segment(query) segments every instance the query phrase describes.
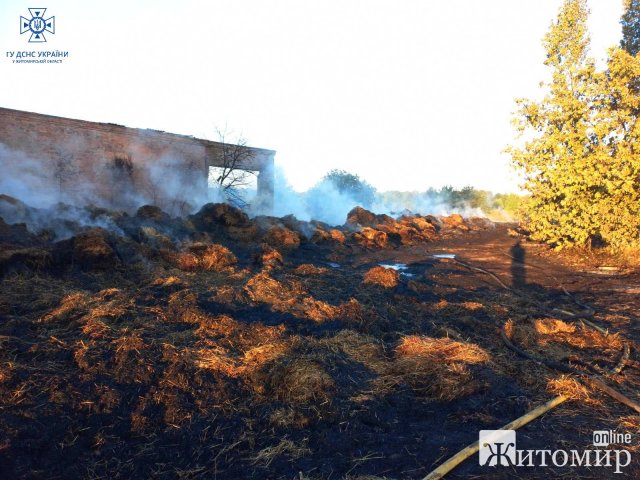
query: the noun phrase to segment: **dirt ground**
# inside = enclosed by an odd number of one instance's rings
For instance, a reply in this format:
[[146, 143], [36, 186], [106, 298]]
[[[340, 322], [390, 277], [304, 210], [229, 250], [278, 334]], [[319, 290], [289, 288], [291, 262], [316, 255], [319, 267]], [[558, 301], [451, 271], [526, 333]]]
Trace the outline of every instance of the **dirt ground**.
[[[611, 468], [542, 468], [481, 467], [475, 454], [445, 478], [640, 478], [639, 451], [640, 418], [636, 412], [592, 388], [583, 388], [561, 373], [520, 356], [506, 346], [499, 332], [506, 323], [511, 340], [524, 351], [588, 373], [601, 373], [618, 364], [626, 343], [632, 350], [622, 371], [607, 378], [608, 384], [638, 402], [640, 329], [637, 318], [640, 272], [625, 264], [610, 265], [605, 257], [558, 254], [515, 233], [515, 225], [470, 220], [417, 217], [400, 221], [358, 213], [341, 229], [284, 219], [249, 219], [215, 205], [186, 220], [169, 219], [150, 207], [132, 217], [110, 215], [118, 230], [71, 228], [73, 235], [61, 241], [44, 233], [34, 236], [18, 225], [0, 222], [0, 478], [128, 478], [419, 479], [478, 437], [478, 431], [499, 428], [561, 392], [575, 397], [518, 431], [518, 449], [590, 449], [594, 429], [633, 433], [632, 463], [616, 476]], [[604, 334], [552, 310], [581, 311], [586, 303], [595, 309], [590, 322], [608, 331]]]

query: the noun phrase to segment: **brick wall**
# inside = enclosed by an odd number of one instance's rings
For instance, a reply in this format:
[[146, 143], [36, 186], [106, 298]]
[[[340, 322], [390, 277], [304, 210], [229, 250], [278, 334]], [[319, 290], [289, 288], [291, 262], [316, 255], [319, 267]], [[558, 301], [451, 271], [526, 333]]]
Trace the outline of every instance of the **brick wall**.
[[[151, 130], [129, 128], [112, 124], [97, 123], [8, 109], [0, 108], [0, 142], [11, 151], [19, 153], [15, 161], [24, 161], [23, 156], [42, 163], [44, 168], [50, 167], [52, 176], [57, 163], [67, 160], [73, 162], [78, 174], [74, 176], [73, 182], [92, 185], [96, 195], [105, 200], [115, 201], [119, 193], [113, 184], [114, 177], [111, 169], [115, 158], [129, 158], [134, 166], [132, 180], [137, 194], [160, 204], [159, 196], [166, 194], [167, 184], [178, 193], [182, 188], [191, 198], [206, 199], [208, 166], [216, 166], [222, 146], [218, 143], [186, 136]], [[252, 149], [253, 157], [244, 168], [261, 171], [257, 185], [267, 203], [271, 202], [270, 197], [273, 191], [273, 160], [275, 152], [263, 149]]]

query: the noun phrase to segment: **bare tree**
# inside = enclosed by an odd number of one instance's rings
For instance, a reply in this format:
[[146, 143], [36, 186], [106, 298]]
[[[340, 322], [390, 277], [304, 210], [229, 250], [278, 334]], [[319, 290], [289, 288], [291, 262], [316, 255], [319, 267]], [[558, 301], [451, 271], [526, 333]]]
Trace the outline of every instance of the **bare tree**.
[[245, 168], [253, 163], [255, 154], [247, 145], [245, 137], [239, 136], [231, 143], [228, 142], [229, 133], [227, 129], [216, 128], [218, 139], [221, 146], [213, 162], [217, 169], [214, 180], [218, 185], [230, 203], [241, 208], [246, 208], [248, 204], [243, 194], [242, 190], [250, 186], [255, 180], [256, 173]]

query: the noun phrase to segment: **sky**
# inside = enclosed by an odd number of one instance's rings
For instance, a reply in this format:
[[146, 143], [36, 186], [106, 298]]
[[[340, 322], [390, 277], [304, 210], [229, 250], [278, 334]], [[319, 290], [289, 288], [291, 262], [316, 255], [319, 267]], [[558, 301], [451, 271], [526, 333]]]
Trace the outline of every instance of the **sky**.
[[[83, 0], [50, 0], [37, 4], [47, 8], [45, 17], [55, 16], [55, 34], [46, 34], [47, 43], [28, 43], [28, 33], [19, 35], [19, 16], [30, 17], [31, 1], [1, 0], [0, 9], [0, 106], [80, 119], [162, 130], [216, 140], [216, 127], [225, 128], [246, 139], [249, 145], [277, 150], [276, 160], [295, 190], [305, 191], [331, 169], [338, 168], [360, 175], [379, 190], [423, 191], [429, 187], [470, 185], [496, 192], [518, 191], [518, 180], [502, 150], [516, 138], [510, 122], [516, 97], [540, 96], [539, 82], [547, 76], [542, 39], [563, 0], [259, 0], [152, 0], [94, 2]], [[609, 47], [620, 42], [622, 0], [590, 0], [591, 55], [602, 61]], [[34, 50], [70, 52], [61, 64], [15, 64], [5, 52]]]

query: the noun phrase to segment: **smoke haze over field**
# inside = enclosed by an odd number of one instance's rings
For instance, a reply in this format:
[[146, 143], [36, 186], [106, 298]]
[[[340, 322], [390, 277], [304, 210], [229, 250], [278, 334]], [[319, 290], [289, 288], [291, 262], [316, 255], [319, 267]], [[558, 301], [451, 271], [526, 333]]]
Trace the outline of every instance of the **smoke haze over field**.
[[[45, 161], [27, 156], [0, 143], [0, 193], [19, 199], [27, 205], [41, 209], [41, 213], [28, 215], [0, 200], [0, 214], [7, 223], [26, 222], [33, 231], [45, 229], [53, 231], [60, 237], [66, 236], [69, 230], [64, 227], [64, 222], [74, 222], [86, 226], [100, 226], [112, 230], [117, 229], [107, 217], [91, 215], [82, 207], [90, 206], [126, 211], [131, 214], [142, 205], [149, 204], [157, 205], [173, 216], [193, 213], [206, 203], [224, 201], [225, 195], [220, 189], [209, 188], [208, 195], [204, 195], [201, 189], [192, 187], [199, 180], [200, 171], [187, 169], [183, 160], [166, 155], [151, 164], [141, 166], [133, 163], [129, 171], [126, 166], [118, 169], [109, 164], [93, 164], [90, 174], [80, 171], [72, 156], [60, 149], [59, 162]], [[251, 216], [268, 214], [280, 217], [291, 214], [302, 221], [317, 220], [333, 225], [344, 225], [348, 212], [356, 206], [362, 206], [375, 212], [396, 216], [407, 212], [440, 215], [459, 213], [468, 216], [482, 216], [486, 213], [477, 205], [473, 206], [470, 197], [453, 198], [454, 191], [448, 190], [420, 192], [395, 192], [375, 193], [370, 202], [363, 202], [351, 191], [342, 191], [333, 183], [325, 179], [306, 192], [296, 192], [290, 185], [282, 168], [276, 167], [273, 204], [273, 213], [250, 206], [246, 209]]]

